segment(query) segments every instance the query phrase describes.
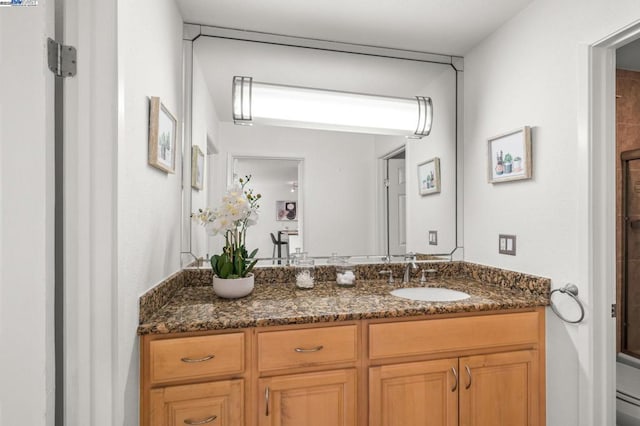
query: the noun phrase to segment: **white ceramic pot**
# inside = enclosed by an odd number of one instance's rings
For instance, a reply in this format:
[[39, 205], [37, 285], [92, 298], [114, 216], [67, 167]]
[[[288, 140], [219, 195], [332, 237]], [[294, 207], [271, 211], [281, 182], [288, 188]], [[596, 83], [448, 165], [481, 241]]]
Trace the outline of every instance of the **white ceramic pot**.
[[220, 278], [215, 275], [213, 277], [213, 290], [219, 297], [232, 299], [239, 298], [249, 295], [254, 290], [254, 276], [251, 272], [246, 278], [224, 279]]

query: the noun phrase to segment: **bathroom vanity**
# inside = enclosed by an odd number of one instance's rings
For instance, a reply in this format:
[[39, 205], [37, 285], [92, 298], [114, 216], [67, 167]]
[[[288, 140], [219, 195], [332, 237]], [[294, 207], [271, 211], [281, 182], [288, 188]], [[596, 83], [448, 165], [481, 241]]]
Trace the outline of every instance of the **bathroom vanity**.
[[[475, 279], [472, 274], [443, 276], [434, 282], [391, 285], [383, 281], [360, 279], [356, 287], [344, 289], [324, 281], [311, 290], [296, 290], [292, 283], [259, 283], [251, 296], [240, 300], [219, 300], [208, 286], [197, 286], [206, 273], [196, 272], [189, 278], [175, 276], [171, 296], [162, 304], [158, 293], [149, 297], [156, 308], [141, 307], [141, 315], [148, 315], [137, 330], [141, 336], [141, 425], [178, 425], [401, 425], [424, 424], [424, 418], [437, 425], [545, 425], [545, 306], [548, 302], [548, 280], [529, 277], [513, 286], [492, 284]], [[471, 298], [455, 302], [418, 302], [389, 295], [391, 289], [403, 286], [445, 287], [469, 293]]]

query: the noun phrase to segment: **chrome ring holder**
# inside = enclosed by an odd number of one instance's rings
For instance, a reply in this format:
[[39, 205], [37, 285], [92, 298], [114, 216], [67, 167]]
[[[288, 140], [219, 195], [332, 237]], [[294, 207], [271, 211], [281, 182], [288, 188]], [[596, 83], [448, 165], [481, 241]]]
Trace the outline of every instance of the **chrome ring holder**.
[[[564, 287], [555, 289], [550, 292], [549, 298], [550, 302], [550, 306], [552, 310], [559, 318], [568, 323], [575, 324], [580, 323], [584, 319], [585, 313], [584, 307], [582, 303], [578, 297], [578, 287], [574, 284], [568, 283]], [[576, 320], [570, 320], [565, 317], [561, 314], [553, 303], [552, 296], [555, 292], [559, 292], [565, 294], [569, 296], [577, 303], [580, 310], [580, 317]]]

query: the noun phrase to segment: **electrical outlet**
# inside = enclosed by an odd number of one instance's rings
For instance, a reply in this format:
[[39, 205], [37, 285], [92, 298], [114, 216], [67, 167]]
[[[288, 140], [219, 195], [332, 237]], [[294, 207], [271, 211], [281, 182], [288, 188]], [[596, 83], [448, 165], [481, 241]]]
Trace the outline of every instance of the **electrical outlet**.
[[430, 231], [428, 232], [429, 238], [428, 236], [429, 245], [437, 245], [438, 243], [437, 231]]
[[514, 235], [499, 234], [499, 253], [509, 255], [516, 256], [516, 236]]

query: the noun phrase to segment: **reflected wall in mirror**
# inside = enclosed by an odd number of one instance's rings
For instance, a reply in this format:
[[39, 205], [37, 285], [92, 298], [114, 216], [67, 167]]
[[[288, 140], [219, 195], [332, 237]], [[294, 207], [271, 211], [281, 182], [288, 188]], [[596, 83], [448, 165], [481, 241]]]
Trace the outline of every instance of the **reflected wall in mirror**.
[[[298, 177], [299, 239], [296, 243], [311, 256], [327, 256], [335, 252], [341, 255], [376, 255], [412, 252], [430, 254], [448, 254], [456, 249], [457, 158], [456, 149], [457, 71], [450, 65], [352, 54], [201, 36], [193, 42], [193, 142], [201, 138], [203, 124], [211, 138], [207, 167], [206, 197], [194, 198], [191, 206], [192, 212], [202, 207], [216, 207], [234, 175], [253, 174], [252, 184], [258, 193], [263, 182], [258, 172], [247, 168], [241, 159], [262, 159], [266, 165], [278, 160], [294, 160], [300, 163]], [[434, 118], [431, 134], [420, 140], [391, 136], [285, 127], [234, 125], [231, 114], [231, 97], [232, 81], [237, 74], [272, 83], [399, 97], [428, 96], [433, 100]], [[249, 229], [248, 246], [260, 248], [260, 257], [270, 257], [273, 250], [269, 235], [296, 225], [275, 221], [275, 205], [270, 201], [261, 203], [261, 224]], [[418, 165], [433, 157], [440, 157], [441, 191], [428, 197], [421, 196], [418, 185]], [[192, 226], [192, 249], [198, 257], [217, 252], [222, 244], [221, 238], [207, 238], [202, 227]], [[438, 231], [438, 245], [429, 245], [428, 231]]]
[[253, 249], [258, 249], [258, 258], [288, 258], [287, 254], [293, 253], [296, 247], [302, 248], [304, 235], [302, 228], [304, 221], [304, 206], [300, 189], [300, 181], [304, 165], [302, 159], [234, 156], [231, 161], [229, 181], [233, 182], [242, 177], [251, 175], [251, 186], [255, 194], [261, 194], [258, 222], [250, 230], [247, 236], [247, 246]]

